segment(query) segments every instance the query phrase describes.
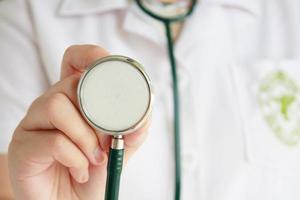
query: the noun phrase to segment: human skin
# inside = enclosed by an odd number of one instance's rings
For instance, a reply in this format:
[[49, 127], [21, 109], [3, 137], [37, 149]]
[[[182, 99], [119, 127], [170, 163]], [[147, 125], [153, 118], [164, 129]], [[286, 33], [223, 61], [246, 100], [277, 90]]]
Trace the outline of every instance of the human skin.
[[[78, 82], [81, 74], [85, 71], [86, 67], [98, 59], [108, 55], [108, 54], [103, 48], [92, 45], [76, 45], [68, 48], [65, 53], [62, 61], [60, 81], [51, 87], [42, 95], [35, 100], [28, 110], [26, 115], [16, 128], [11, 142], [9, 147], [8, 158], [8, 162], [11, 182], [15, 199], [23, 200], [61, 200], [95, 200], [104, 199], [104, 195], [106, 178], [106, 168], [110, 138], [101, 134], [96, 134], [80, 114], [76, 95]], [[125, 136], [125, 163], [143, 142], [147, 134], [147, 130], [149, 122], [132, 134]]]
[[0, 183], [0, 200], [12, 200], [13, 198], [12, 192], [9, 179], [8, 172], [7, 155], [5, 154], [1, 154], [0, 157], [0, 178], [1, 176]]

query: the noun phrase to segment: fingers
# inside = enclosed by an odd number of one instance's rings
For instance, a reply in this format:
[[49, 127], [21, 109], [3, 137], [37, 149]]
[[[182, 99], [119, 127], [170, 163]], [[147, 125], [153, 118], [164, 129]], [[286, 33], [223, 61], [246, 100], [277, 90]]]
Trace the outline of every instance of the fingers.
[[57, 134], [54, 138], [53, 140], [52, 153], [54, 159], [66, 167], [68, 167], [70, 173], [75, 180], [80, 183], [85, 182], [88, 180], [89, 176], [88, 169], [89, 163], [87, 159], [81, 151], [66, 137], [62, 134]]
[[42, 98], [35, 103], [35, 108], [30, 110], [30, 111], [23, 121], [24, 124], [23, 129], [28, 130], [53, 129], [57, 129], [61, 131], [75, 144], [79, 147], [93, 164], [98, 165], [102, 163], [104, 159], [104, 154], [99, 144], [96, 134], [92, 128], [88, 125], [82, 117], [79, 112], [74, 105], [63, 93], [57, 93], [48, 98]]
[[68, 76], [72, 74], [81, 73], [85, 70], [87, 66], [88, 66], [96, 60], [109, 55], [107, 51], [104, 49], [98, 46], [94, 45], [73, 45], [68, 48], [65, 52], [62, 63], [61, 74], [61, 80]]
[[148, 129], [150, 125], [150, 119], [148, 119], [144, 125], [135, 132], [136, 133], [130, 134], [125, 136], [125, 144], [127, 148], [134, 148], [138, 147], [142, 144], [145, 139], [147, 135]]
[[88, 181], [89, 175], [88, 171], [89, 165], [88, 159], [85, 156], [72, 141], [67, 138], [62, 132], [58, 131], [44, 131], [43, 133], [37, 132], [28, 132], [21, 134], [15, 135], [12, 141], [9, 149], [11, 157], [10, 162], [12, 167], [16, 168], [18, 169], [14, 170], [17, 174], [16, 180], [23, 180], [29, 177], [35, 176], [44, 171], [45, 170], [50, 170], [49, 168], [54, 167], [54, 161], [58, 162], [69, 169], [70, 173], [75, 180], [80, 183]]
[[62, 113], [62, 110], [55, 110], [58, 102], [63, 101], [70, 105], [69, 101], [77, 108], [77, 101], [76, 90], [79, 79], [79, 76], [73, 75], [61, 81], [60, 81], [49, 89], [45, 94], [35, 100], [30, 107], [26, 115], [21, 124], [23, 129], [27, 130], [48, 129], [54, 129], [55, 127], [51, 122], [49, 118], [55, 113], [52, 112], [57, 112]]
[[131, 134], [125, 136], [125, 140], [124, 138], [125, 144], [125, 164], [130, 158], [143, 143], [145, 140], [148, 134], [148, 129], [150, 125], [150, 119], [149, 119], [144, 126], [143, 126], [135, 132]]

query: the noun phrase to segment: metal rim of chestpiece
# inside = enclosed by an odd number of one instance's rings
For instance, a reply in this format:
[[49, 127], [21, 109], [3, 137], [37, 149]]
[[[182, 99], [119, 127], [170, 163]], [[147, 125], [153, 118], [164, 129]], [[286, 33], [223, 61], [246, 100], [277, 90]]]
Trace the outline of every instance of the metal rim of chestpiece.
[[[78, 101], [81, 113], [82, 113], [84, 117], [87, 121], [95, 130], [107, 135], [126, 135], [133, 132], [138, 129], [143, 125], [144, 125], [149, 116], [151, 112], [154, 98], [153, 89], [151, 83], [151, 81], [149, 77], [144, 70], [144, 69], [141, 64], [140, 64], [136, 61], [135, 60], [125, 56], [117, 55], [112, 55], [99, 59], [90, 65], [81, 77], [79, 83], [78, 82], [77, 95]], [[146, 111], [140, 120], [138, 121], [132, 126], [126, 129], [120, 130], [112, 130], [106, 129], [100, 126], [92, 121], [91, 118], [87, 112], [85, 111], [84, 106], [82, 102], [82, 92], [83, 94], [82, 86], [84, 81], [87, 76], [92, 70], [94, 68], [105, 62], [109, 62], [110, 61], [117, 61], [124, 62], [131, 65], [133, 67], [138, 70], [138, 71], [143, 77], [148, 86], [149, 98], [147, 107]]]

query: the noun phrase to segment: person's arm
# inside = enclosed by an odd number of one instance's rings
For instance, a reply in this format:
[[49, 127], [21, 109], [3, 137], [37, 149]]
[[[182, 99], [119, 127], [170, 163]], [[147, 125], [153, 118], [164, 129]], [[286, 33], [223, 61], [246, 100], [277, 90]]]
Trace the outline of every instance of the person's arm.
[[7, 156], [8, 155], [2, 154], [0, 156], [0, 178], [1, 176], [0, 183], [0, 200], [12, 200], [13, 198], [13, 196], [9, 179], [8, 173]]
[[22, 117], [24, 117], [26, 111], [32, 100], [44, 92], [49, 85], [42, 68], [37, 49], [37, 44], [35, 44], [32, 24], [28, 12], [28, 8], [24, 0], [11, 0], [7, 1], [0, 1], [0, 72], [1, 70], [0, 77], [0, 134], [0, 200], [13, 199], [8, 176], [7, 157], [8, 146], [15, 128]]

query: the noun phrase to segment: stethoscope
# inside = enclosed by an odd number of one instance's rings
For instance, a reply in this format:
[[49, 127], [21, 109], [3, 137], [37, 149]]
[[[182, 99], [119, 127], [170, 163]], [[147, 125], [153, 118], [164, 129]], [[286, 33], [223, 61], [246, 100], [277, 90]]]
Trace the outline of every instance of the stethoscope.
[[[99, 133], [109, 135], [112, 137], [107, 167], [107, 175], [105, 195], [105, 200], [118, 200], [120, 180], [123, 162], [124, 152], [124, 136], [137, 130], [145, 124], [151, 112], [154, 97], [150, 79], [140, 64], [136, 61], [130, 58], [123, 56], [112, 55], [98, 60], [88, 67], [86, 72], [82, 76], [78, 86], [78, 96], [79, 106], [82, 114], [88, 123]], [[177, 72], [172, 35], [171, 24], [174, 22], [182, 21], [192, 13], [197, 0], [194, 0], [164, 0], [136, 0], [139, 7], [150, 16], [162, 22], [165, 26], [169, 59], [172, 73], [174, 112], [173, 128], [174, 132], [175, 181], [175, 200], [180, 200], [181, 184], [180, 140], [180, 119], [179, 94]]]

